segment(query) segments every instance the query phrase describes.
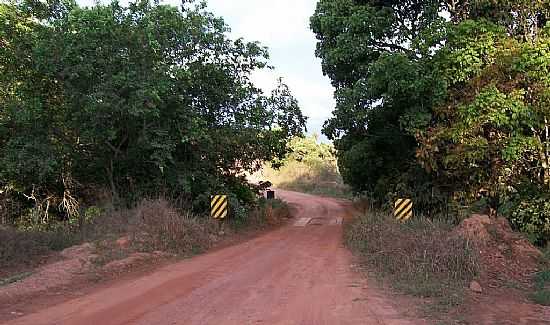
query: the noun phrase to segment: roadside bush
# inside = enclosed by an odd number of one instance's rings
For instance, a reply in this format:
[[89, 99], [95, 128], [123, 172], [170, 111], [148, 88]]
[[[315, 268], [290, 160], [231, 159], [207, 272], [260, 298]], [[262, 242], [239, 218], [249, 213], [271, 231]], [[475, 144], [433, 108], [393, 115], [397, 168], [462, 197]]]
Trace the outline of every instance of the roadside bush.
[[279, 199], [275, 199], [268, 202], [267, 201], [263, 201], [267, 203], [265, 204], [270, 204], [272, 209], [277, 212], [276, 213], [277, 217], [282, 218], [290, 217], [290, 209], [287, 203]]
[[50, 231], [46, 232], [36, 231], [22, 231], [11, 228], [0, 228], [0, 264], [3, 267], [10, 267], [16, 265], [31, 265], [36, 257], [43, 256], [53, 251], [59, 251], [71, 246], [77, 242], [77, 237], [71, 234], [60, 231]]
[[531, 298], [535, 303], [546, 306], [550, 306], [550, 270], [545, 270], [536, 274], [534, 279], [535, 285], [534, 284], [535, 292], [531, 293]]
[[541, 260], [540, 271], [534, 276], [533, 280], [534, 284], [533, 287], [534, 291], [530, 295], [531, 300], [538, 304], [546, 306], [550, 306], [550, 246], [546, 246], [546, 247], [543, 251], [543, 255]]
[[262, 198], [252, 207], [232, 203], [234, 208], [223, 226], [217, 221], [209, 217], [196, 215], [191, 212], [191, 208], [181, 205], [176, 205], [164, 198], [157, 199], [144, 199], [134, 208], [115, 209], [109, 206], [101, 208], [94, 206], [84, 211], [84, 222], [79, 229], [63, 222], [48, 224], [48, 230], [20, 230], [10, 227], [0, 228], [0, 266], [5, 267], [35, 266], [40, 258], [49, 254], [86, 241], [93, 241], [103, 253], [108, 255], [107, 260], [127, 254], [126, 248], [122, 250], [118, 247], [113, 248], [113, 242], [128, 234], [130, 246], [129, 251], [149, 252], [162, 251], [182, 256], [187, 256], [203, 252], [225, 236], [238, 231], [263, 229], [270, 225], [279, 224], [283, 218], [288, 217], [290, 213], [287, 205], [279, 200], [268, 201]]
[[281, 224], [282, 220], [290, 216], [290, 211], [288, 206], [285, 202], [278, 199], [272, 200], [266, 200], [265, 198], [261, 198], [258, 203], [246, 216], [239, 218], [231, 218], [229, 221], [230, 227], [237, 231], [251, 229], [259, 230], [271, 225], [271, 226]]
[[134, 220], [134, 216], [135, 210], [123, 208], [116, 209], [111, 206], [104, 208], [94, 206], [84, 211], [85, 221], [79, 231], [78, 230], [80, 238], [84, 241], [91, 241], [108, 238], [117, 238], [127, 233], [128, 233], [132, 220]]
[[434, 179], [434, 177], [418, 166], [414, 165], [395, 175], [391, 180], [376, 193], [374, 198], [384, 205], [395, 201], [395, 199], [404, 197], [412, 199], [414, 203], [414, 207], [416, 212], [432, 219], [441, 218], [458, 223], [461, 220], [456, 220], [458, 213], [452, 207], [453, 201], [450, 196], [451, 188], [446, 189]]
[[395, 287], [407, 293], [425, 297], [443, 298], [455, 295], [472, 280], [478, 271], [478, 261], [474, 250], [466, 240], [451, 234], [449, 225], [418, 218], [407, 223], [399, 223], [387, 214], [380, 212], [373, 212], [359, 218], [347, 226], [346, 233], [346, 242], [349, 247], [360, 255], [368, 265], [373, 267], [374, 271], [378, 274], [388, 278]]
[[231, 212], [223, 226], [218, 221], [208, 217], [197, 216], [186, 210], [178, 210], [165, 199], [143, 200], [132, 212], [130, 231], [132, 242], [136, 249], [140, 251], [164, 251], [180, 255], [191, 255], [205, 251], [223, 236], [233, 232], [252, 229], [262, 229], [270, 225], [279, 224], [283, 218], [288, 217], [290, 213], [287, 204], [279, 200], [268, 201], [261, 198], [253, 208], [247, 208], [239, 203], [237, 199], [230, 197]]
[[524, 199], [512, 210], [510, 221], [515, 228], [527, 234], [530, 239], [537, 244], [542, 245], [550, 241], [550, 201], [548, 196], [538, 196]]
[[200, 218], [190, 213], [183, 214], [179, 212], [165, 199], [159, 199], [155, 200], [144, 200], [139, 203], [135, 210], [134, 223], [131, 230], [132, 243], [141, 251], [164, 251], [176, 254], [186, 255], [199, 253], [207, 249], [211, 246], [216, 234], [218, 227], [211, 218]]

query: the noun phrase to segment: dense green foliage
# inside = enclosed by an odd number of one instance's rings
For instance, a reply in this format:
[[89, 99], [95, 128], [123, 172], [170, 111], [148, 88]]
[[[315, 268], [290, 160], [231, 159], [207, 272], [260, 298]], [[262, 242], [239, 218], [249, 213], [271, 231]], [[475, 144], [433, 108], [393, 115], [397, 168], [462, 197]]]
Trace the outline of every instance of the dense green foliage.
[[331, 78], [336, 89], [337, 106], [333, 117], [325, 125], [324, 132], [335, 142], [344, 179], [358, 192], [365, 191], [377, 199], [385, 201], [396, 195], [406, 195], [414, 198], [420, 211], [429, 213], [448, 212], [450, 206], [467, 206], [483, 198], [491, 208], [508, 215], [516, 226], [543, 241], [549, 239], [550, 215], [543, 202], [550, 191], [550, 81], [548, 72], [550, 65], [550, 28], [547, 24], [550, 5], [547, 1], [391, 1], [321, 0], [310, 23], [319, 40], [317, 54], [323, 61], [324, 72]]
[[432, 209], [432, 193], [431, 178], [415, 161], [416, 139], [416, 129], [425, 125], [429, 121], [432, 107], [438, 104], [445, 93], [445, 85], [432, 68], [433, 48], [442, 45], [446, 20], [439, 15], [440, 7], [438, 1], [365, 1], [339, 0], [335, 1], [320, 1], [316, 12], [311, 21], [311, 25], [319, 40], [317, 55], [323, 59], [323, 71], [332, 79], [336, 92], [337, 105], [333, 118], [325, 123], [324, 133], [334, 141], [338, 154], [340, 169], [345, 180], [356, 192], [366, 192], [379, 201], [385, 201], [388, 195], [414, 195], [418, 206], [426, 204], [426, 210]]
[[336, 164], [335, 150], [332, 144], [319, 142], [318, 136], [314, 135], [313, 136], [301, 137], [294, 137], [289, 143], [289, 153], [285, 158], [284, 163], [295, 161], [310, 165], [327, 164]]
[[24, 207], [32, 204], [32, 218], [44, 220], [54, 210], [61, 217], [77, 215], [83, 204], [97, 199], [102, 190], [108, 192], [116, 203], [134, 202], [141, 197], [160, 193], [197, 203], [196, 208], [206, 207], [209, 195], [215, 191], [233, 193], [240, 202], [251, 197], [241, 172], [257, 170], [263, 162], [287, 155], [287, 140], [303, 132], [305, 120], [288, 88], [283, 83], [268, 97], [251, 83], [250, 75], [254, 70], [267, 68], [267, 50], [256, 43], [228, 39], [225, 22], [207, 12], [204, 5], [185, 1], [181, 8], [158, 4], [143, 0], [124, 7], [116, 2], [83, 9], [70, 0], [26, 1], [0, 3], [0, 195], [5, 203], [15, 196]]

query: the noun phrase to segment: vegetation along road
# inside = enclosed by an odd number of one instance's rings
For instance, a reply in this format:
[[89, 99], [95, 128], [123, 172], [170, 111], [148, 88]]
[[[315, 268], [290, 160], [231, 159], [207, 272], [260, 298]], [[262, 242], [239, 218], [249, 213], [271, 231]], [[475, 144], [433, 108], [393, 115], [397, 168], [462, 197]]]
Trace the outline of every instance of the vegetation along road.
[[[150, 275], [120, 283], [85, 296], [16, 320], [12, 324], [240, 324], [422, 324], [415, 321], [402, 319], [396, 307], [383, 293], [373, 288], [353, 270], [352, 256], [342, 245], [342, 217], [349, 215], [351, 207], [343, 201], [290, 192], [280, 192], [281, 196], [293, 206], [296, 219], [286, 226], [247, 242], [167, 266]], [[313, 218], [304, 226], [299, 225], [309, 218]]]
[[[241, 19], [223, 18], [209, 10], [223, 1], [81, 0], [0, 0], [0, 320], [13, 324], [298, 324], [302, 325], [366, 324], [531, 325], [550, 324], [550, 1], [470, 0], [309, 0], [298, 25], [288, 21], [301, 10], [283, 1], [248, 1], [265, 5], [255, 14], [245, 0], [230, 2]], [[391, 210], [404, 199], [411, 203], [411, 219], [397, 221]], [[318, 64], [320, 88], [307, 80], [313, 74], [297, 58], [305, 53], [306, 61]], [[262, 192], [273, 185], [284, 201], [264, 199]], [[218, 196], [213, 216], [227, 217], [223, 229], [213, 217], [211, 198]], [[290, 51], [265, 42], [271, 38], [287, 44]], [[255, 33], [275, 21], [273, 32]], [[310, 38], [311, 44], [290, 37], [302, 34]], [[257, 26], [241, 28], [252, 17]], [[276, 62], [281, 53], [288, 62]], [[269, 39], [254, 41], [264, 33]]]

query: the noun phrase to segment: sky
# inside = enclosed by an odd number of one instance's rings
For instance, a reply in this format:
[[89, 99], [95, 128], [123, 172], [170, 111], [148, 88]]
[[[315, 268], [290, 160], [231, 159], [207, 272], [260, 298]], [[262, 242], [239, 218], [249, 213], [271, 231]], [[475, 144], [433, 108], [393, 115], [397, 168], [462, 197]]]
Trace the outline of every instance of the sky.
[[208, 0], [208, 9], [218, 16], [222, 16], [231, 29], [231, 37], [241, 37], [249, 41], [258, 41], [269, 49], [271, 64], [276, 69], [254, 74], [253, 80], [257, 86], [269, 93], [275, 85], [278, 77], [282, 77], [298, 100], [304, 115], [308, 116], [308, 134], [321, 134], [322, 124], [330, 117], [335, 104], [330, 80], [322, 74], [321, 62], [315, 55], [316, 38], [309, 28], [309, 18], [314, 12], [318, 0]]
[[[314, 12], [318, 0], [207, 0], [209, 10], [217, 16], [222, 16], [231, 29], [230, 38], [237, 38], [241, 37], [248, 41], [258, 41], [264, 46], [268, 47], [270, 55], [270, 64], [274, 69], [255, 73], [252, 77], [253, 82], [268, 94], [274, 88], [279, 77], [289, 86], [293, 94], [297, 99], [304, 114], [308, 119], [308, 134], [320, 134], [324, 121], [330, 117], [335, 104], [333, 97], [333, 89], [330, 84], [330, 80], [322, 74], [321, 61], [314, 55], [316, 43], [315, 35], [309, 30], [309, 18]], [[88, 6], [93, 4], [95, 0], [76, 0], [80, 5]], [[181, 5], [181, 0], [165, 0], [160, 3], [167, 3], [177, 6]], [[325, 137], [321, 136], [321, 140], [326, 141]]]

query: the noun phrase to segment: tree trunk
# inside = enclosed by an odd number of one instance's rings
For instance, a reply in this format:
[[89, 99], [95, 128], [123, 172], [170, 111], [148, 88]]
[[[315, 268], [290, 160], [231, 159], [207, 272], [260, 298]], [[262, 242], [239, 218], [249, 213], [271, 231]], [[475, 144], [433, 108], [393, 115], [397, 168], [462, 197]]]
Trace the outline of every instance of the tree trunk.
[[117, 205], [119, 202], [119, 196], [115, 182], [114, 177], [114, 164], [112, 159], [109, 166], [106, 169], [112, 197], [112, 201], [113, 205]]

